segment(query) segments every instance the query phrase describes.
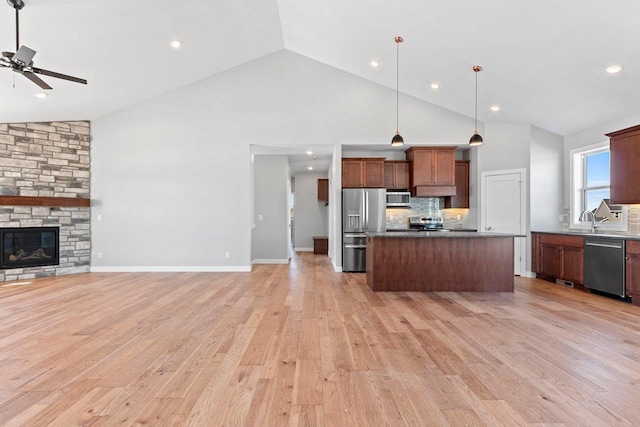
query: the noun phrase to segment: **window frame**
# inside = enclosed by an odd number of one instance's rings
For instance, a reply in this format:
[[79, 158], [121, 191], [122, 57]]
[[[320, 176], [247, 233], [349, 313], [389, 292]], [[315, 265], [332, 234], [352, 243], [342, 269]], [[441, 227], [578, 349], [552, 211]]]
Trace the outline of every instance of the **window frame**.
[[[600, 143], [578, 148], [570, 151], [570, 184], [571, 200], [569, 218], [569, 227], [572, 229], [589, 230], [592, 224], [579, 221], [580, 213], [585, 210], [586, 202], [585, 191], [599, 189], [610, 188], [610, 186], [600, 186], [586, 187], [586, 159], [587, 155], [609, 151], [609, 142], [605, 141]], [[627, 231], [627, 206], [622, 205], [622, 217], [620, 223], [602, 223], [598, 224], [598, 229], [602, 230], [619, 231]]]

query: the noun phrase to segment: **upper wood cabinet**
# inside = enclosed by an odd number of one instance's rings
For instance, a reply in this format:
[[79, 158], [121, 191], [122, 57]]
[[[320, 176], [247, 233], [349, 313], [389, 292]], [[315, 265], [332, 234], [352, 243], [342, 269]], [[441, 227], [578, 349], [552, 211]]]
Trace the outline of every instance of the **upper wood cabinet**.
[[410, 183], [411, 191], [414, 196], [423, 197], [456, 196], [455, 179], [455, 147], [412, 147], [405, 151], [408, 161], [410, 161]]
[[384, 188], [384, 158], [342, 158], [342, 188]]
[[610, 200], [611, 204], [636, 204], [640, 203], [640, 186], [636, 183], [640, 182], [640, 125], [607, 134], [605, 135], [610, 137]]
[[445, 208], [469, 208], [469, 166], [470, 162], [467, 160], [455, 160], [455, 182], [456, 194], [457, 195], [445, 198]]
[[327, 179], [318, 179], [317, 182], [317, 198], [319, 201], [323, 201], [328, 202], [329, 200], [329, 180]]
[[407, 161], [384, 161], [384, 187], [387, 189], [409, 189], [409, 167], [410, 163]]

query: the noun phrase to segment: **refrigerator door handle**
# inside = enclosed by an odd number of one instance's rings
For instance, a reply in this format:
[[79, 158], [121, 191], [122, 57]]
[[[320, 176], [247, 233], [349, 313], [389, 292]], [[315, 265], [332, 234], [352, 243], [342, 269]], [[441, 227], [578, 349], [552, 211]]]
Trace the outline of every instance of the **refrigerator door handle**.
[[368, 192], [365, 190], [363, 190], [364, 196], [364, 201], [365, 209], [364, 214], [365, 218], [365, 222], [364, 226], [365, 230], [368, 230], [369, 218], [369, 203]]

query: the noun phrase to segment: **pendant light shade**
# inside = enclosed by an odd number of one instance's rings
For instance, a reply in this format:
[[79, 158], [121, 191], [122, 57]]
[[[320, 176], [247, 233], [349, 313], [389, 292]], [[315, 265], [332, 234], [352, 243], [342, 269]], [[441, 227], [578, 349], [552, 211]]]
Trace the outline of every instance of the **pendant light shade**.
[[403, 146], [404, 144], [404, 140], [402, 136], [397, 132], [396, 133], [392, 139], [391, 145], [394, 146]]
[[482, 70], [482, 66], [477, 65], [472, 68], [475, 73], [475, 127], [474, 132], [469, 142], [469, 146], [479, 146], [483, 144], [483, 139], [478, 132], [477, 127], [477, 117], [478, 95], [478, 73]]
[[404, 41], [402, 37], [396, 35], [395, 40], [397, 48], [397, 58], [396, 81], [396, 122], [397, 126], [396, 132], [391, 142], [392, 146], [404, 146], [404, 140], [399, 132], [399, 44]]

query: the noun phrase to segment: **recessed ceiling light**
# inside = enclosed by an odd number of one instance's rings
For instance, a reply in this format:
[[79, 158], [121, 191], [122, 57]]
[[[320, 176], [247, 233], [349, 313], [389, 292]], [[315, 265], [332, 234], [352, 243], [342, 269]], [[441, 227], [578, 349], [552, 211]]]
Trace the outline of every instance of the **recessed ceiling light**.
[[493, 105], [489, 108], [493, 111], [496, 112], [500, 110], [500, 106], [497, 105]]
[[182, 44], [181, 41], [177, 40], [175, 40], [170, 43], [170, 46], [175, 49], [179, 49], [180, 48]]
[[313, 168], [314, 167], [310, 166], [306, 169], [311, 170], [313, 170]]
[[310, 150], [309, 150], [305, 153], [308, 155], [312, 155], [314, 153]]
[[373, 60], [370, 62], [370, 66], [373, 68], [378, 68], [379, 66], [379, 62], [375, 60]]
[[47, 93], [41, 92], [37, 93], [35, 93], [34, 96], [40, 99], [44, 99], [48, 97]]
[[612, 65], [606, 68], [607, 73], [613, 74], [620, 73], [618, 72], [622, 71], [622, 66], [618, 65]]
[[434, 82], [435, 83], [431, 83], [430, 87], [435, 90], [439, 88], [440, 86], [439, 84]]

